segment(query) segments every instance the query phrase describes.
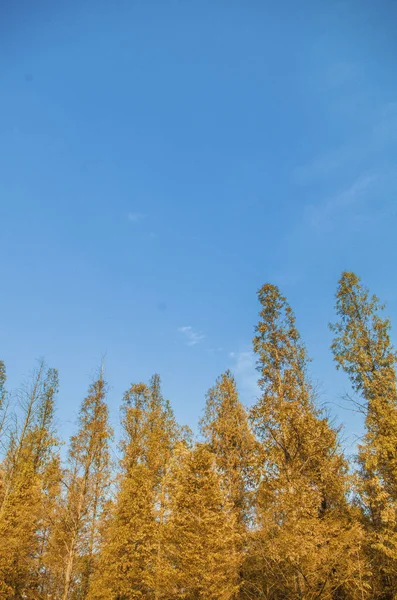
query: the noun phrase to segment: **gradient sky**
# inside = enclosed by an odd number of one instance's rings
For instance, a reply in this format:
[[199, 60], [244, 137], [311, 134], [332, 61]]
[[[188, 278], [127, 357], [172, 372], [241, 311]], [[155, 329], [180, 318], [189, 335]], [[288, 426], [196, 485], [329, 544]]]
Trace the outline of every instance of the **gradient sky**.
[[349, 388], [343, 375], [336, 373], [329, 349], [336, 283], [343, 269], [354, 270], [388, 305], [388, 313], [397, 322], [396, 245], [397, 135], [397, 5], [394, 1], [282, 0], [277, 2], [205, 0], [30, 1], [0, 1], [0, 354], [7, 364], [11, 388], [17, 386], [40, 356], [59, 369], [61, 382], [58, 416], [62, 434], [69, 434], [81, 400], [104, 354], [112, 420], [116, 424], [121, 395], [131, 382], [143, 380], [158, 371], [180, 422], [194, 426], [203, 410], [205, 392], [228, 366], [235, 372], [243, 400], [250, 405], [256, 394], [251, 342], [258, 309], [256, 290], [265, 282], [277, 283], [295, 310], [298, 325], [313, 361], [310, 369], [337, 421], [345, 421], [348, 446], [361, 427], [355, 414], [340, 408], [342, 393]]

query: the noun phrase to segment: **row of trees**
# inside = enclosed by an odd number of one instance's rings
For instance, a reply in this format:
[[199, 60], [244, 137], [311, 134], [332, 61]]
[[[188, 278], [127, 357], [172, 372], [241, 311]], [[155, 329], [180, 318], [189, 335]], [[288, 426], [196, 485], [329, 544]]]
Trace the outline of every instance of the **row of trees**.
[[365, 434], [358, 448], [357, 468], [351, 469], [344, 456], [335, 430], [324, 412], [316, 404], [314, 391], [308, 375], [308, 357], [295, 323], [294, 313], [276, 286], [265, 284], [258, 294], [261, 309], [253, 343], [257, 359], [261, 395], [249, 411], [241, 404], [233, 375], [227, 370], [208, 392], [199, 441], [194, 441], [188, 429], [178, 426], [170, 404], [162, 396], [159, 377], [155, 375], [148, 384], [133, 384], [122, 399], [122, 434], [119, 465], [110, 460], [112, 437], [106, 402], [106, 386], [102, 372], [92, 384], [81, 406], [76, 434], [70, 440], [66, 464], [60, 460], [60, 444], [54, 428], [54, 402], [58, 387], [57, 372], [41, 363], [29, 385], [20, 391], [18, 410], [13, 411], [5, 387], [5, 367], [0, 362], [0, 434], [3, 458], [0, 467], [0, 599], [173, 600], [308, 599], [356, 600], [397, 598], [397, 419], [396, 354], [389, 339], [389, 324], [376, 297], [370, 296], [354, 273], [344, 273], [339, 283], [332, 349], [337, 365], [348, 374], [360, 409], [365, 412]]

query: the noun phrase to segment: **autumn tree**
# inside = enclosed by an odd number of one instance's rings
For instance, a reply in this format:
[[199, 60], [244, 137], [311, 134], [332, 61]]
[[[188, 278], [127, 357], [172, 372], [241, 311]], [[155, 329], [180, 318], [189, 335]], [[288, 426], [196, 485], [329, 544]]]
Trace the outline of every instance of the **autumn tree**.
[[[205, 412], [200, 424], [202, 433], [211, 451], [214, 455], [217, 467], [222, 479], [222, 484], [231, 507], [236, 528], [236, 547], [235, 551], [239, 561], [237, 574], [238, 588], [242, 588], [244, 581], [243, 565], [246, 555], [248, 531], [251, 522], [254, 475], [254, 459], [256, 448], [255, 438], [248, 422], [247, 411], [240, 401], [234, 377], [230, 371], [226, 371], [217, 380], [215, 385], [207, 393]], [[236, 598], [241, 590], [236, 591]]]
[[121, 449], [122, 453], [120, 478], [118, 491], [104, 535], [104, 541], [96, 577], [91, 589], [90, 598], [122, 599], [126, 600], [144, 597], [158, 599], [165, 597], [168, 568], [163, 545], [164, 529], [167, 510], [166, 485], [166, 478], [176, 441], [180, 438], [181, 432], [176, 423], [169, 402], [162, 397], [159, 375], [155, 375], [149, 384], [133, 384], [124, 397], [122, 409], [122, 422], [124, 433]]
[[0, 361], [0, 456], [5, 447], [5, 443], [4, 436], [6, 420], [7, 412], [7, 396], [5, 388], [6, 378], [6, 369], [3, 361]]
[[295, 324], [295, 318], [291, 308], [276, 286], [267, 284], [260, 289], [258, 295], [261, 306], [260, 317], [253, 342], [262, 394], [252, 410], [252, 421], [261, 444], [261, 477], [257, 499], [257, 528], [254, 537], [258, 576], [255, 585], [267, 599], [296, 598], [304, 599], [325, 598], [363, 598], [365, 589], [365, 570], [360, 549], [361, 539], [361, 528], [353, 522], [346, 499], [349, 481], [346, 464], [339, 447], [336, 431], [331, 428], [327, 418], [315, 405], [313, 390], [307, 375], [308, 356]]
[[[4, 434], [5, 430], [6, 418], [6, 392], [5, 388], [6, 378], [6, 370], [3, 361], [0, 361], [0, 457], [1, 457], [6, 447]], [[1, 460], [0, 463], [0, 499], [3, 495], [4, 483], [4, 466]]]
[[382, 315], [383, 307], [376, 296], [371, 296], [354, 273], [344, 272], [339, 282], [336, 298], [336, 309], [339, 321], [331, 327], [335, 335], [332, 348], [338, 368], [342, 368], [349, 376], [353, 389], [361, 398], [360, 407], [365, 414], [365, 434], [358, 447], [359, 477], [359, 491], [369, 535], [370, 552], [376, 597], [391, 599], [396, 597], [397, 581], [397, 402], [396, 367], [397, 356], [390, 339], [390, 320]]
[[7, 405], [7, 393], [5, 388], [6, 380], [6, 370], [4, 362], [0, 360], [0, 499], [2, 496], [4, 487], [4, 465], [2, 460], [3, 454], [6, 449], [7, 445], [6, 440], [6, 435]]
[[49, 472], [56, 455], [54, 448], [57, 444], [53, 428], [54, 400], [58, 387], [58, 375], [54, 369], [47, 369], [42, 361], [27, 386], [19, 393], [19, 410], [15, 417], [3, 465], [0, 504], [0, 598], [39, 598], [44, 584], [43, 578], [42, 559], [47, 542], [48, 526], [46, 507], [50, 486]]
[[205, 444], [197, 444], [193, 450], [181, 445], [172, 466], [172, 475], [169, 492], [170, 498], [170, 515], [165, 534], [166, 546], [172, 570], [170, 582], [170, 597], [176, 598], [229, 600], [236, 597], [240, 584], [238, 569], [241, 562], [238, 546], [236, 539], [239, 535], [236, 525], [236, 513], [222, 484], [222, 478], [216, 464], [215, 456]]
[[106, 403], [106, 384], [101, 373], [88, 389], [88, 394], [82, 403], [79, 415], [77, 433], [71, 438], [68, 456], [68, 464], [64, 474], [64, 493], [58, 509], [57, 522], [52, 536], [49, 560], [58, 589], [56, 596], [65, 600], [83, 598], [87, 595], [97, 550], [98, 524], [104, 504], [107, 498], [107, 490], [111, 480], [109, 448], [112, 433], [108, 420], [108, 409]]

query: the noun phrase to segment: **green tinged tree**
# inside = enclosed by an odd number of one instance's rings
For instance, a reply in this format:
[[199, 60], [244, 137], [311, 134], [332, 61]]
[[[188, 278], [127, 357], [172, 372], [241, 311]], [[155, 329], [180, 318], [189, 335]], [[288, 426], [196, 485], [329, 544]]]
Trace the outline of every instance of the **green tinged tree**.
[[335, 335], [332, 349], [338, 368], [342, 368], [349, 377], [354, 391], [361, 396], [366, 431], [358, 449], [358, 461], [360, 466], [358, 491], [367, 527], [374, 589], [374, 597], [389, 599], [397, 597], [397, 416], [396, 353], [390, 341], [390, 321], [381, 314], [383, 307], [376, 296], [371, 296], [354, 273], [344, 272], [339, 282], [336, 298], [337, 323], [331, 327]]

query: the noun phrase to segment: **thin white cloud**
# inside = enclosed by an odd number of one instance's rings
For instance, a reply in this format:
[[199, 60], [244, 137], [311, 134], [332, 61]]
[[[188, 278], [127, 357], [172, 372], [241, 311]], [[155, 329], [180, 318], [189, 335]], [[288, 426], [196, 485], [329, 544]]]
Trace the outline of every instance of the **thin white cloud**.
[[387, 146], [388, 142], [394, 143], [397, 137], [397, 102], [392, 102], [382, 106], [379, 112], [379, 115], [377, 120], [373, 127], [373, 132], [375, 143], [382, 144]]
[[194, 346], [198, 344], [205, 338], [204, 334], [195, 330], [194, 330], [192, 326], [183, 326], [178, 328], [178, 331], [184, 335], [186, 339], [186, 342], [188, 346]]
[[344, 146], [316, 159], [306, 164], [297, 166], [293, 171], [293, 177], [294, 183], [304, 186], [322, 181], [331, 176], [340, 169], [341, 165], [349, 162], [353, 153], [353, 150], [351, 146]]
[[323, 88], [327, 89], [331, 89], [345, 87], [349, 87], [353, 85], [357, 86], [362, 78], [362, 65], [350, 61], [342, 60], [341, 61], [333, 62], [324, 70], [323, 77]]
[[133, 223], [135, 223], [145, 218], [146, 215], [142, 214], [144, 213], [134, 212], [129, 212], [127, 216], [128, 220]]
[[[370, 165], [377, 164], [384, 168], [389, 164], [390, 150], [394, 150], [394, 146], [397, 140], [397, 101], [381, 105], [375, 109], [365, 108], [360, 116], [361, 120], [366, 121], [366, 126], [360, 130], [359, 134], [348, 138], [345, 143], [322, 155], [318, 156], [304, 164], [298, 165], [293, 169], [292, 176], [294, 183], [300, 186], [309, 186], [319, 184], [331, 184], [339, 177], [350, 172], [362, 172], [364, 164]], [[353, 102], [356, 111], [357, 102]]]
[[258, 373], [256, 369], [256, 359], [254, 353], [251, 351], [243, 351], [241, 352], [232, 352], [228, 355], [232, 360], [231, 369], [235, 376], [242, 399], [247, 403], [251, 404], [260, 396], [260, 389], [257, 382], [258, 380]]
[[346, 222], [350, 223], [357, 222], [357, 209], [360, 209], [363, 202], [369, 194], [376, 182], [378, 178], [377, 176], [365, 176], [360, 177], [349, 186], [325, 201], [321, 203], [308, 205], [306, 208], [306, 218], [309, 225], [315, 230], [319, 232], [328, 232], [333, 231], [335, 227], [344, 225]]

